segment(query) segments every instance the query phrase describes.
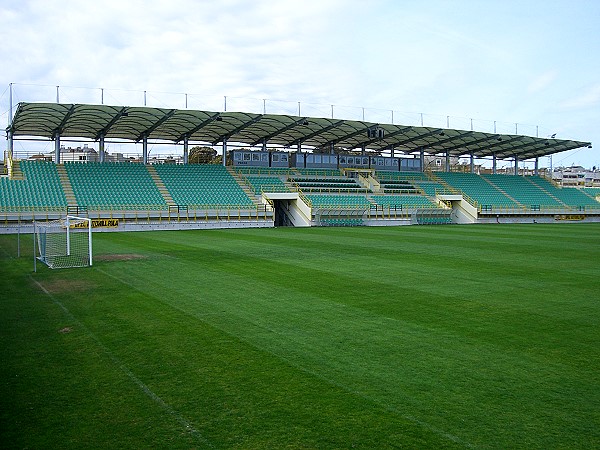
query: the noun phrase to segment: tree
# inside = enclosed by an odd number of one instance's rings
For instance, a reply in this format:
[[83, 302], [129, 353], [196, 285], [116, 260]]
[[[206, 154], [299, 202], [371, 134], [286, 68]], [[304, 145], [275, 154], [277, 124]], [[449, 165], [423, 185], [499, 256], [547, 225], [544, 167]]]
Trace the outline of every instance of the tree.
[[191, 148], [189, 152], [188, 159], [189, 163], [196, 164], [208, 164], [215, 163], [217, 156], [217, 151], [211, 147], [203, 146], [196, 146]]

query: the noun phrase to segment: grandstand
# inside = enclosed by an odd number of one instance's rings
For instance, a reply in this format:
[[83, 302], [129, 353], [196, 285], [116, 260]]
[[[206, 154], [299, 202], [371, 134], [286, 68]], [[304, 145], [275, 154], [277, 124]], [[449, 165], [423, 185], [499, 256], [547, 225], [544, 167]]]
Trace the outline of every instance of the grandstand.
[[[491, 221], [513, 221], [600, 220], [600, 203], [596, 192], [588, 189], [562, 188], [539, 176], [526, 176], [425, 171], [422, 164], [425, 145], [448, 157], [466, 152], [479, 157], [493, 156], [506, 155], [534, 158], [591, 144], [584, 142], [514, 136], [341, 120], [225, 112], [162, 110], [154, 108], [21, 103], [9, 128], [9, 149], [17, 136], [44, 136], [59, 141], [60, 135], [91, 139], [115, 138], [141, 140], [144, 145], [144, 154], [140, 162], [104, 162], [101, 150], [99, 162], [60, 162], [60, 151], [54, 151], [54, 161], [14, 161], [9, 150], [9, 177], [0, 179], [0, 216], [8, 230], [15, 222], [37, 218], [50, 219], [72, 211], [94, 218], [114, 217], [120, 220], [119, 229], [137, 229], [268, 226], [375, 225], [470, 223], [487, 223]], [[262, 150], [235, 151], [220, 164], [148, 164], [146, 140], [150, 137], [171, 141], [232, 142], [264, 145]], [[347, 154], [304, 153], [301, 145], [314, 149], [332, 144], [350, 149]], [[280, 148], [275, 152], [266, 151], [267, 142]], [[296, 144], [298, 149], [290, 154], [282, 150]], [[380, 129], [375, 138], [366, 131]], [[391, 156], [382, 156], [381, 152], [391, 148]], [[402, 147], [397, 154], [392, 153], [394, 146]]]

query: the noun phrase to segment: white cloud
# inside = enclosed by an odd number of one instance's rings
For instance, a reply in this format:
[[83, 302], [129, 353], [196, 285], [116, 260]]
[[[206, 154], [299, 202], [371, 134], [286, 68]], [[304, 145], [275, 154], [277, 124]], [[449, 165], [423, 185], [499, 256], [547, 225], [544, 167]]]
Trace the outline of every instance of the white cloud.
[[580, 93], [574, 97], [566, 100], [561, 103], [561, 109], [569, 110], [576, 109], [586, 109], [591, 108], [600, 107], [600, 83], [588, 87], [585, 91]]
[[[60, 85], [63, 101], [98, 101], [101, 87], [105, 88], [105, 103], [140, 104], [143, 89], [148, 91], [148, 103], [157, 106], [183, 106], [183, 93], [188, 93], [191, 108], [221, 109], [225, 94], [231, 107], [260, 109], [264, 98], [269, 108], [293, 112], [301, 100], [304, 111], [320, 115], [330, 115], [330, 105], [355, 105], [347, 111], [360, 111], [361, 106], [380, 109], [383, 121], [394, 108], [396, 124], [403, 117], [414, 119], [420, 111], [444, 124], [446, 115], [463, 117], [450, 122], [469, 125], [470, 116], [478, 123], [497, 121], [538, 123], [551, 129], [560, 129], [582, 140], [600, 140], [596, 125], [600, 119], [600, 88], [594, 76], [600, 69], [600, 42], [593, 17], [600, 9], [591, 3], [583, 7], [540, 8], [520, 2], [500, 1], [458, 3], [435, 0], [418, 2], [335, 0], [306, 0], [299, 2], [284, 0], [105, 0], [98, 2], [71, 0], [26, 0], [4, 3], [0, 11], [0, 37], [5, 44], [0, 49], [1, 83], [16, 82], [17, 101], [54, 101], [56, 85]], [[585, 107], [586, 114], [578, 115], [578, 128], [568, 126], [561, 114]], [[573, 93], [574, 86], [589, 86], [588, 91]], [[7, 99], [0, 99], [4, 113]], [[73, 86], [93, 88], [77, 90]], [[23, 83], [48, 86], [27, 86]]]
[[533, 79], [528, 86], [528, 92], [532, 94], [537, 93], [543, 91], [549, 87], [554, 81], [557, 77], [557, 73], [554, 69], [543, 73]]

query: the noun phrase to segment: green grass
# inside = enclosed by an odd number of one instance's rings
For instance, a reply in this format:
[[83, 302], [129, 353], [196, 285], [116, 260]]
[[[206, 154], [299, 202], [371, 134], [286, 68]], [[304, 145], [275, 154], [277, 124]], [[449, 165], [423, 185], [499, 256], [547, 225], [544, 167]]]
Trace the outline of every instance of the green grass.
[[[31, 236], [21, 237], [22, 257], [16, 258], [17, 236], [0, 236], [0, 399], [0, 442], [8, 448], [464, 448], [600, 448], [600, 224], [480, 226], [215, 230], [211, 231], [103, 233], [94, 234], [95, 265], [90, 269], [51, 270], [39, 265], [37, 274], [32, 273]], [[101, 255], [137, 255], [132, 259], [105, 260]]]

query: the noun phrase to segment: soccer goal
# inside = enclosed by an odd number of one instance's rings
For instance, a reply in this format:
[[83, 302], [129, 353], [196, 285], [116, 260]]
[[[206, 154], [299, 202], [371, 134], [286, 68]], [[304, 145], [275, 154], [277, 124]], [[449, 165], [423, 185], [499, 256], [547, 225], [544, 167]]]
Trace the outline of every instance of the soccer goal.
[[46, 222], [34, 222], [34, 270], [36, 269], [35, 262], [35, 257], [51, 268], [65, 268], [84, 267], [92, 265], [92, 228], [90, 219], [67, 215], [66, 217], [57, 220]]

